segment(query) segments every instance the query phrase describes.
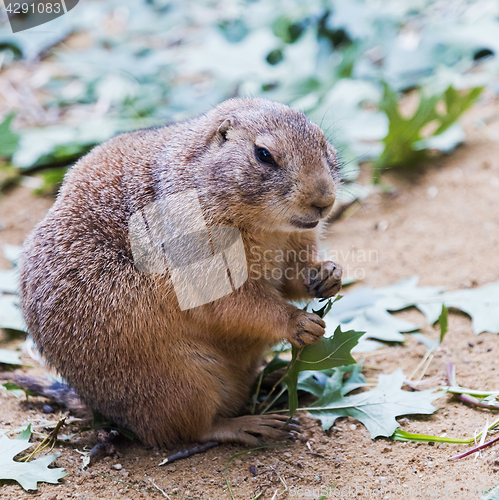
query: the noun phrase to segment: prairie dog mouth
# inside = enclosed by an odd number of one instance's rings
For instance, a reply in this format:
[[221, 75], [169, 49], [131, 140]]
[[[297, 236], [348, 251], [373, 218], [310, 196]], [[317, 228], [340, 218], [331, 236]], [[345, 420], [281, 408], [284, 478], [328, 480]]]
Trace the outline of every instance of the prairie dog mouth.
[[292, 218], [290, 222], [294, 226], [298, 228], [305, 229], [311, 229], [315, 228], [318, 224], [319, 222], [318, 220], [311, 222], [303, 221], [299, 219], [296, 218]]

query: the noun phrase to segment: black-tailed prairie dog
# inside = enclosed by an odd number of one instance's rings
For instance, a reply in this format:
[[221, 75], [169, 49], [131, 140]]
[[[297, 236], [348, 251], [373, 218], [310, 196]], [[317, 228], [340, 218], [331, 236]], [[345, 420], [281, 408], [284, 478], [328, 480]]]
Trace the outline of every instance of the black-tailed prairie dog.
[[[67, 174], [57, 200], [26, 241], [20, 265], [22, 308], [29, 330], [41, 352], [89, 406], [117, 424], [132, 430], [148, 445], [167, 445], [179, 442], [230, 441], [254, 445], [265, 439], [287, 438], [290, 429], [282, 428], [286, 417], [250, 415], [240, 416], [266, 348], [283, 339], [298, 347], [319, 341], [326, 325], [317, 315], [297, 309], [289, 300], [310, 297], [329, 297], [337, 293], [341, 285], [341, 268], [333, 263], [316, 261], [319, 233], [333, 205], [339, 176], [337, 154], [318, 126], [310, 122], [303, 114], [279, 103], [252, 98], [227, 100], [205, 114], [185, 122], [120, 135], [98, 147], [81, 159]], [[155, 232], [147, 211], [165, 202], [167, 208], [153, 211], [161, 240], [150, 253], [140, 240], [141, 231]], [[195, 291], [197, 286], [214, 287], [213, 297], [198, 297]], [[223, 251], [225, 246], [237, 249], [234, 255]]]

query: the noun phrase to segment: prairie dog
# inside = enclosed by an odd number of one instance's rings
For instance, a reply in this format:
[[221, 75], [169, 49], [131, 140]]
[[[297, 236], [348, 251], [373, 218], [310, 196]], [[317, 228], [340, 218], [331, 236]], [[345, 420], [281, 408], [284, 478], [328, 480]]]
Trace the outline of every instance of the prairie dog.
[[[69, 171], [54, 205], [26, 240], [20, 265], [22, 308], [29, 330], [44, 357], [53, 365], [89, 406], [121, 426], [131, 429], [148, 445], [166, 446], [180, 442], [229, 441], [254, 445], [265, 439], [281, 439], [290, 435], [282, 425], [286, 417], [250, 415], [240, 416], [266, 347], [285, 339], [297, 347], [319, 341], [326, 325], [317, 315], [302, 311], [290, 303], [290, 299], [334, 296], [341, 287], [341, 267], [331, 262], [316, 262], [319, 233], [332, 208], [339, 179], [337, 154], [320, 129], [301, 113], [279, 103], [252, 98], [227, 100], [205, 114], [185, 122], [120, 135], [93, 149]], [[248, 271], [243, 283], [234, 284], [238, 272], [230, 266], [226, 277], [232, 286], [230, 293], [202, 304], [181, 308], [179, 291], [172, 282], [174, 272], [165, 265], [165, 271], [141, 269], [134, 256], [130, 222], [162, 200], [167, 200], [171, 217], [165, 217], [165, 227], [179, 228], [170, 218], [180, 218], [186, 234], [199, 233], [198, 217], [181, 217], [193, 213], [192, 192], [206, 228], [235, 228]], [[207, 279], [203, 274], [179, 266], [186, 286]], [[197, 245], [189, 242], [185, 255]]]

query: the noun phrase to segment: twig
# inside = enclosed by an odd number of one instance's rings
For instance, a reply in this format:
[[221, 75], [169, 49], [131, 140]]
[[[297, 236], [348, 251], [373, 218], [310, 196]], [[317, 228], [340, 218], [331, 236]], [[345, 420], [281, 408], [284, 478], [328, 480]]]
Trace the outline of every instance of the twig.
[[99, 441], [91, 450], [88, 454], [88, 464], [95, 462], [98, 456], [101, 452], [105, 452], [109, 455], [113, 454], [115, 451], [114, 445], [112, 443], [119, 435], [118, 431], [112, 430], [108, 432], [102, 429], [98, 430], [98, 437]]
[[422, 380], [422, 379], [425, 375], [434, 357], [434, 352], [432, 351], [428, 357], [427, 362], [423, 368], [422, 372], [421, 373], [416, 380], [418, 382]]
[[[430, 356], [433, 357], [433, 350], [427, 350], [423, 358], [417, 366], [412, 373], [407, 379], [408, 381], [412, 380], [419, 371], [425, 364], [430, 357]], [[421, 379], [425, 372], [428, 367], [427, 365], [426, 367], [423, 371], [421, 376], [419, 380]], [[429, 361], [431, 362], [432, 357]]]
[[187, 458], [196, 454], [205, 452], [210, 449], [221, 445], [221, 443], [217, 441], [211, 441], [204, 443], [195, 445], [189, 448], [187, 448], [169, 456], [162, 461], [159, 465], [160, 466], [167, 464], [170, 464], [180, 459]]
[[458, 460], [467, 456], [471, 454], [476, 453], [481, 450], [489, 446], [498, 441], [499, 441], [499, 436], [498, 436], [493, 439], [481, 445], [475, 447], [459, 455], [449, 458], [449, 460]]

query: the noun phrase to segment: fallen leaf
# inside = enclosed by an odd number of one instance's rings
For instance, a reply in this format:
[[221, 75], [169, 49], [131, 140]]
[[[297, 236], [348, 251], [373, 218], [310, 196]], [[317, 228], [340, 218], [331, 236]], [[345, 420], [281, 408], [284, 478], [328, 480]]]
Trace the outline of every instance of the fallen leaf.
[[320, 399], [307, 409], [313, 415], [320, 419], [324, 430], [329, 429], [339, 417], [351, 416], [355, 418], [364, 424], [369, 431], [372, 438], [379, 436], [391, 436], [398, 427], [395, 417], [412, 414], [432, 414], [437, 408], [430, 403], [442, 395], [439, 393], [435, 393], [430, 390], [415, 392], [403, 391], [401, 387], [405, 379], [404, 372], [400, 369], [389, 375], [380, 375], [377, 387], [369, 391], [351, 396], [343, 396], [342, 391], [342, 374], [339, 370], [327, 382], [323, 394]]
[[19, 298], [15, 295], [0, 295], [0, 328], [12, 329], [26, 332], [27, 328], [22, 316], [18, 303], [19, 303]]
[[22, 363], [19, 357], [19, 354], [11, 350], [7, 349], [0, 349], [0, 363], [7, 364], [17, 365], [21, 365]]
[[56, 454], [47, 456], [28, 462], [20, 462], [14, 461], [14, 457], [23, 451], [33, 446], [29, 441], [31, 433], [29, 425], [28, 428], [15, 439], [10, 439], [6, 436], [0, 437], [0, 479], [17, 481], [25, 490], [37, 490], [37, 482], [44, 482], [57, 484], [60, 479], [68, 474], [61, 468], [49, 469], [48, 465], [54, 461], [60, 454]]

